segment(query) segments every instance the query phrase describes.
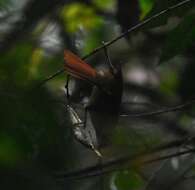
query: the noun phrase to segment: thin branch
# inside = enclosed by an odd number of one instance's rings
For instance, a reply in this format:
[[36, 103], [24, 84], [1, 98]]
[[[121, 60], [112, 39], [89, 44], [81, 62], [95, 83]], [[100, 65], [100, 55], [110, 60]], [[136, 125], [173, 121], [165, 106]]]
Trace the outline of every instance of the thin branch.
[[[175, 153], [167, 154], [167, 155], [155, 158], [146, 160], [140, 162], [140, 164], [150, 164], [155, 162], [159, 162], [160, 161], [169, 159], [183, 155], [195, 152], [195, 148], [191, 149], [190, 149]], [[90, 177], [95, 177], [101, 175], [108, 174], [113, 172], [131, 168], [131, 165], [130, 167], [122, 168], [116, 168], [108, 170], [104, 170], [100, 172], [101, 171], [91, 174], [86, 175], [88, 176], [82, 176], [80, 177], [75, 179], [82, 179]]]
[[49, 81], [57, 76], [61, 74], [65, 71], [64, 67], [63, 69], [60, 69], [53, 74], [49, 76], [43, 80], [41, 81], [42, 82], [37, 85], [36, 84], [36, 88], [38, 88], [42, 86]]
[[186, 102], [182, 104], [177, 105], [175, 106], [162, 109], [155, 111], [141, 113], [133, 114], [122, 114], [119, 116], [126, 117], [142, 117], [151, 116], [158, 115], [170, 112], [180, 111], [194, 104], [195, 102], [195, 100], [191, 100], [191, 101]]
[[[183, 138], [183, 139], [172, 141], [158, 146], [151, 149], [152, 150], [147, 150], [135, 155], [125, 156], [105, 162], [100, 165], [98, 164], [82, 169], [75, 171], [63, 173], [64, 172], [56, 174], [56, 177], [59, 178], [69, 179], [74, 178], [79, 178], [83, 176], [87, 176], [94, 175], [95, 172], [97, 176], [99, 172], [100, 167], [105, 171], [109, 171], [113, 170], [113, 166], [121, 165], [127, 162], [132, 161], [139, 157], [144, 156], [150, 155], [156, 153], [170, 149], [176, 148], [181, 146], [182, 145], [187, 142], [192, 142], [195, 138], [191, 138], [189, 141], [189, 138]], [[172, 156], [173, 157], [183, 154], [180, 151], [180, 153], [169, 155], [153, 159], [147, 160], [142, 160], [143, 164], [146, 163], [155, 162], [153, 161], [158, 161], [161, 159], [167, 159]], [[188, 151], [185, 151], [185, 155], [187, 152]]]
[[[88, 179], [90, 177], [96, 177], [102, 175], [108, 174], [114, 172], [126, 169], [128, 169], [132, 166], [128, 167], [114, 168], [101, 170], [95, 170], [87, 173], [75, 172], [69, 173], [70, 175], [66, 174], [68, 175], [60, 176], [65, 178], [63, 180], [67, 179], [76, 180]], [[139, 164], [149, 164], [160, 161], [169, 159], [183, 155], [195, 152], [195, 148], [191, 148], [191, 149], [186, 150], [175, 153], [171, 153], [166, 155], [154, 158], [145, 160], [139, 162]], [[101, 167], [103, 168], [103, 164]], [[128, 162], [130, 160], [129, 158]]]
[[[112, 40], [108, 42], [106, 42], [101, 46], [98, 47], [88, 54], [83, 57], [82, 59], [84, 60], [95, 54], [106, 47], [110, 46], [111, 45], [117, 41], [121, 39], [130, 33], [136, 31], [147, 24], [163, 15], [167, 14], [167, 13], [183, 6], [193, 1], [191, 0], [184, 0], [177, 4], [169, 7], [167, 9], [163, 10], [147, 19], [130, 28], [120, 35]], [[58, 75], [64, 72], [65, 71], [64, 67], [63, 69], [60, 69], [50, 76], [45, 79], [41, 84], [42, 85], [50, 80], [54, 78]]]
[[192, 149], [189, 149], [175, 153], [167, 154], [167, 155], [152, 159], [144, 161], [143, 163], [146, 164], [148, 164], [159, 161], [172, 158], [175, 157], [181, 156], [182, 155], [191, 153], [195, 152], [195, 148], [190, 148]]
[[111, 45], [117, 41], [121, 39], [130, 33], [133, 32], [137, 31], [137, 30], [143, 26], [144, 26], [157, 18], [163, 15], [169, 13], [167, 12], [173, 11], [173, 10], [183, 6], [186, 4], [190, 3], [193, 0], [184, 0], [177, 4], [169, 7], [167, 9], [163, 10], [147, 19], [146, 19], [143, 21], [132, 27], [117, 37], [112, 40], [108, 42], [105, 42], [103, 46], [98, 47], [91, 52], [82, 58], [85, 59], [91, 56], [101, 50]]

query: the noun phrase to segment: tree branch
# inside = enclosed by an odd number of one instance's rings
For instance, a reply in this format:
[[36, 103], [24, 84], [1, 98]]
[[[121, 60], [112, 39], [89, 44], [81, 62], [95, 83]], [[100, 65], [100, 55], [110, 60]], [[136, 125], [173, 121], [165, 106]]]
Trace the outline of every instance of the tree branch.
[[119, 116], [126, 117], [134, 117], [132, 118], [141, 117], [146, 117], [151, 116], [158, 115], [170, 112], [180, 111], [188, 107], [192, 106], [195, 102], [195, 100], [191, 100], [191, 101], [186, 102], [182, 104], [177, 105], [175, 106], [162, 109], [155, 111], [141, 113], [133, 114], [122, 114]]
[[[124, 164], [130, 161], [134, 161], [139, 158], [143, 156], [149, 156], [152, 154], [158, 153], [162, 151], [179, 147], [187, 143], [192, 142], [195, 138], [195, 137], [194, 137], [189, 140], [188, 138], [184, 138], [179, 140], [177, 140], [160, 145], [148, 151], [148, 150], [138, 154], [134, 155], [126, 156], [105, 162], [104, 162], [100, 165], [99, 163], [95, 165], [82, 169], [75, 171], [57, 174], [56, 175], [57, 178], [70, 179], [78, 179], [90, 177], [94, 177], [105, 173], [109, 173], [120, 169], [116, 168], [111, 168], [115, 166]], [[193, 149], [191, 149], [185, 150], [181, 152], [168, 154], [164, 156], [150, 159], [144, 159], [139, 161], [140, 164], [148, 164], [153, 162], [162, 160], [178, 156], [184, 154], [190, 153], [195, 151], [194, 147]], [[101, 169], [103, 171], [100, 171], [100, 167]]]
[[[112, 40], [108, 42], [105, 42], [104, 45], [98, 47], [88, 54], [83, 57], [82, 59], [84, 60], [95, 54], [106, 47], [110, 46], [111, 45], [117, 41], [121, 39], [130, 33], [136, 31], [147, 24], [163, 15], [167, 14], [167, 13], [183, 6], [187, 4], [192, 2], [192, 0], [185, 0], [173, 6], [168, 7], [167, 9], [163, 10], [160, 12], [141, 22], [134, 26], [130, 28], [120, 35]], [[40, 85], [37, 86], [39, 86], [42, 85], [50, 80], [54, 78], [58, 75], [64, 72], [66, 70], [63, 68], [61, 69], [60, 69], [53, 74], [43, 80]]]

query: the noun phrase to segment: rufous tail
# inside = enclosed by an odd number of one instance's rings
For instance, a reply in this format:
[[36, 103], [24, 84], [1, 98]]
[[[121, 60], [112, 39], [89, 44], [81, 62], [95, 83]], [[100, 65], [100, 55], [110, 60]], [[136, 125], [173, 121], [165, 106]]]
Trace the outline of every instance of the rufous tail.
[[72, 51], [66, 50], [64, 52], [65, 68], [68, 73], [73, 76], [80, 79], [92, 81], [92, 83], [95, 79], [97, 75], [97, 74], [96, 70], [89, 65], [81, 59], [76, 55], [71, 52]]

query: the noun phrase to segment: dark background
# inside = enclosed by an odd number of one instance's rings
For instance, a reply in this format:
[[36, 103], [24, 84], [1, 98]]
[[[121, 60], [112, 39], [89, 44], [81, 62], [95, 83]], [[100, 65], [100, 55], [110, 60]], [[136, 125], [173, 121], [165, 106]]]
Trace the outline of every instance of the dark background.
[[[180, 2], [179, 0], [89, 0], [85, 1], [75, 0], [0, 0], [0, 176], [0, 189], [7, 189], [83, 189], [110, 189], [114, 190], [163, 189], [194, 189], [194, 163], [193, 148], [195, 128], [194, 119], [195, 115], [193, 102], [195, 94], [194, 82], [195, 78], [194, 54], [195, 24], [194, 2], [192, 1], [169, 11], [139, 28], [136, 32], [130, 33], [108, 47], [111, 60], [115, 64], [121, 64], [124, 78], [124, 88], [121, 106], [125, 114], [137, 114], [165, 109], [184, 103], [184, 109], [179, 108], [171, 112], [157, 115], [134, 117], [120, 117], [117, 129], [113, 133], [114, 148], [105, 151], [103, 158], [103, 164], [127, 155], [132, 158], [125, 161], [118, 161], [109, 168], [114, 171], [102, 176], [74, 180], [76, 174], [69, 178], [64, 178], [62, 174], [95, 165], [99, 163], [96, 155], [74, 139], [65, 108], [65, 96], [64, 87], [67, 77], [66, 72], [44, 83], [41, 82], [58, 70], [63, 68], [63, 52], [66, 48], [83, 57], [105, 42], [110, 41], [138, 23]], [[96, 67], [100, 67], [105, 64], [105, 57], [102, 50], [94, 54], [85, 61]], [[79, 94], [89, 94], [91, 86], [83, 81], [77, 88]], [[148, 164], [144, 162], [172, 154], [170, 158]], [[158, 149], [163, 145], [167, 145], [166, 149], [146, 156], [146, 152], [153, 152], [154, 148]], [[105, 166], [99, 166], [93, 171], [96, 173], [102, 170]], [[189, 150], [190, 153], [181, 156], [177, 153]], [[172, 147], [170, 150], [170, 142], [179, 142]], [[86, 172], [81, 173], [83, 176]]]

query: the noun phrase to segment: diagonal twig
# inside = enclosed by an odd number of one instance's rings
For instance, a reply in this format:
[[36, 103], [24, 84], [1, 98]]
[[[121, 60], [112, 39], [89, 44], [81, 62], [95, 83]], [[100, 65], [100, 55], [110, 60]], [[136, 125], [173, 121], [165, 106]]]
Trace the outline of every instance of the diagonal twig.
[[[55, 176], [58, 178], [63, 180], [68, 179], [76, 180], [87, 179], [90, 177], [94, 177], [111, 173], [117, 171], [123, 170], [125, 169], [129, 169], [129, 167], [125, 167], [111, 168], [107, 166], [112, 166], [116, 164], [116, 163], [121, 165], [122, 164], [131, 160], [135, 160], [136, 157], [130, 158], [131, 157], [127, 158], [126, 158], [115, 160], [115, 162], [109, 162], [106, 164], [104, 163], [103, 165], [99, 166], [99, 165], [91, 167], [92, 168], [87, 168], [83, 170], [67, 173], [63, 175]], [[195, 148], [191, 148], [191, 149], [184, 150], [179, 152], [166, 154], [167, 155], [157, 157], [150, 159], [144, 159], [139, 161], [139, 164], [149, 164], [160, 161], [183, 155], [195, 152]], [[102, 169], [101, 171], [97, 168], [102, 167], [103, 171]]]
[[[111, 45], [117, 41], [121, 39], [130, 33], [136, 31], [147, 24], [163, 15], [167, 14], [167, 13], [183, 6], [187, 4], [192, 2], [192, 0], [185, 0], [180, 2], [175, 5], [171, 6], [166, 9], [159, 12], [160, 13], [155, 14], [152, 16], [148, 18], [134, 26], [130, 28], [124, 32], [123, 33], [112, 40], [108, 42], [106, 42], [102, 45], [96, 48], [88, 54], [86, 55], [82, 58], [83, 60], [86, 59], [95, 54], [106, 47], [110, 46]], [[58, 75], [64, 72], [66, 70], [63, 68], [61, 69], [60, 69], [53, 74], [48, 77], [41, 82], [41, 86], [42, 85], [50, 80], [54, 78]]]
[[[98, 164], [90, 166], [86, 168], [75, 171], [56, 174], [57, 179], [58, 178], [68, 179], [75, 178], [73, 179], [80, 178], [91, 177], [100, 175], [102, 174], [99, 170], [100, 166], [105, 173], [109, 173], [116, 169], [111, 168], [114, 166], [120, 166], [130, 161], [132, 161], [141, 156], [146, 156], [152, 154], [153, 154], [164, 151], [170, 149], [168, 150], [179, 147], [184, 144], [187, 140], [187, 138], [183, 138], [179, 140], [175, 140], [155, 147], [148, 151], [148, 150], [145, 151], [135, 155], [125, 156], [115, 159], [105, 162], [100, 165]], [[189, 153], [193, 151], [194, 153], [195, 149], [188, 149], [187, 151], [185, 150], [182, 152], [176, 153], [172, 153], [161, 157], [150, 159], [140, 160], [140, 162], [144, 164], [149, 163], [156, 161], [161, 161], [159, 160], [167, 159], [173, 157], [179, 156], [180, 155]], [[193, 138], [189, 140], [191, 142], [195, 139]]]
[[133, 114], [122, 114], [119, 116], [124, 117], [146, 117], [151, 116], [158, 115], [170, 112], [180, 111], [194, 104], [195, 102], [194, 98], [193, 100], [185, 102], [185, 103], [170, 107], [154, 111], [148, 112], [139, 113]]

